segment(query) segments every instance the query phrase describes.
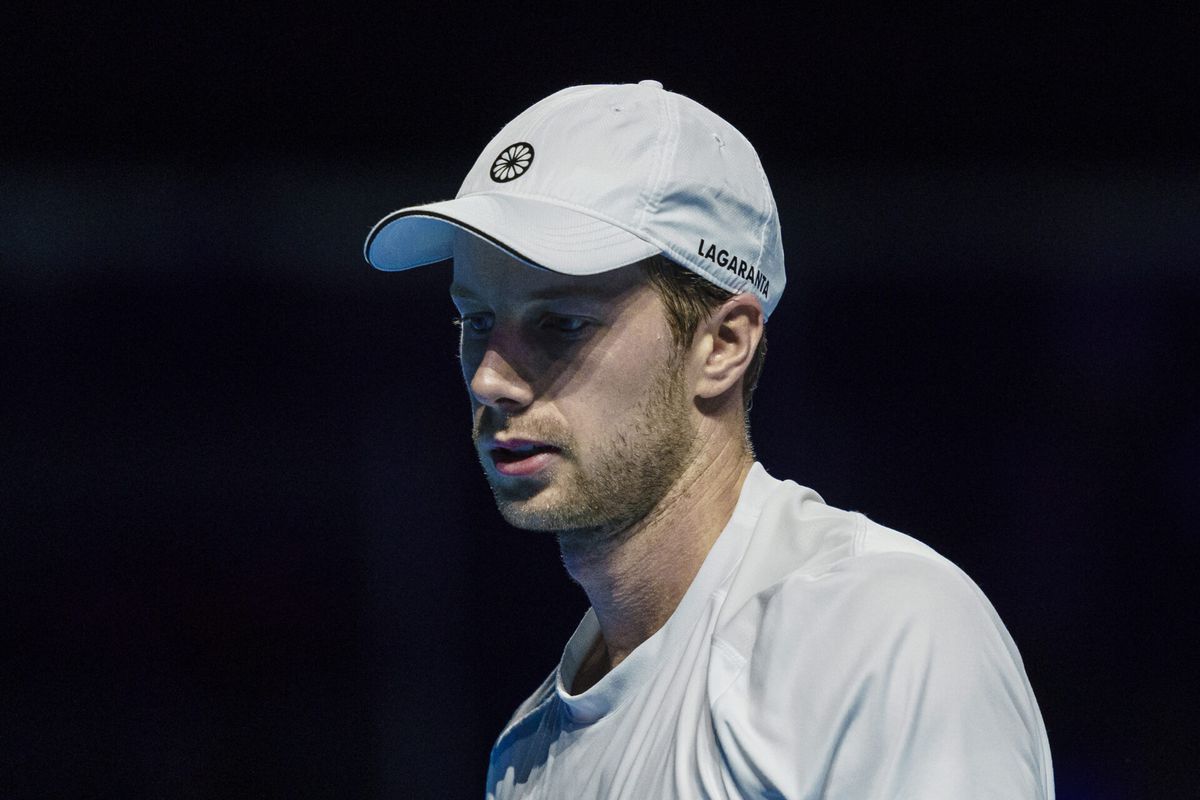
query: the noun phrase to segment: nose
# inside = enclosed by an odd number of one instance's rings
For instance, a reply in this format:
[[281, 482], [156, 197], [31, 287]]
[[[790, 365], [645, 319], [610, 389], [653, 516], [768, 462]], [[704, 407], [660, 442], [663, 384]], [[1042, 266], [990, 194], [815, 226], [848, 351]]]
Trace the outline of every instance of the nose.
[[471, 394], [477, 403], [493, 407], [508, 414], [514, 413], [529, 405], [533, 399], [533, 389], [529, 382], [522, 377], [511, 354], [501, 351], [492, 340], [483, 352], [482, 357], [472, 373], [467, 376]]

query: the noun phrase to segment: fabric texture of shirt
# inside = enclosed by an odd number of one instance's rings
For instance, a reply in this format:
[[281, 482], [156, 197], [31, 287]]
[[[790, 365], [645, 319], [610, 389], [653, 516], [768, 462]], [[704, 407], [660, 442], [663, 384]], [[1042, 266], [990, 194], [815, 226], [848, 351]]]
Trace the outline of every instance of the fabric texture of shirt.
[[1017, 648], [985, 595], [959, 568], [924, 544], [855, 513], [828, 507], [813, 490], [772, 478], [756, 463], [747, 478], [730, 520], [668, 622], [593, 686], [578, 694], [569, 693], [577, 670], [601, 633], [590, 609], [567, 644], [558, 668], [516, 712], [493, 747], [488, 775], [487, 798], [803, 798], [815, 800], [1022, 798], [1054, 800], [1052, 765], [1046, 732]]

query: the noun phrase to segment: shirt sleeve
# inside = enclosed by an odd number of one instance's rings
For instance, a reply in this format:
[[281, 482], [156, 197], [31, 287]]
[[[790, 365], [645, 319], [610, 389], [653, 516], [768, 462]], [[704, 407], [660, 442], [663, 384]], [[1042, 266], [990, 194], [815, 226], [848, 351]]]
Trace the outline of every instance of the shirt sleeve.
[[1017, 649], [989, 602], [969, 578], [948, 562], [909, 553], [883, 553], [852, 558], [819, 576], [794, 575], [755, 599], [744, 612], [753, 618], [753, 642], [721, 644], [724, 657], [741, 657], [729, 686], [713, 701], [714, 725], [727, 761], [740, 787], [763, 796], [836, 800], [895, 799], [1054, 798], [1046, 733]]

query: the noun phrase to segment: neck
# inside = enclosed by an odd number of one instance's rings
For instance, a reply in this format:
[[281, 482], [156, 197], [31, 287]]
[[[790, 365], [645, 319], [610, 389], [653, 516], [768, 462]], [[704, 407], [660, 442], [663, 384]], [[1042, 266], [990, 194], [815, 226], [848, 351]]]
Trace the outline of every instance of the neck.
[[659, 630], [673, 613], [732, 514], [754, 459], [740, 441], [731, 441], [695, 460], [649, 514], [629, 527], [604, 538], [584, 540], [559, 536], [563, 561], [572, 578], [584, 589], [596, 614], [602, 637], [577, 674], [573, 691], [583, 691], [627, 657], [639, 645]]

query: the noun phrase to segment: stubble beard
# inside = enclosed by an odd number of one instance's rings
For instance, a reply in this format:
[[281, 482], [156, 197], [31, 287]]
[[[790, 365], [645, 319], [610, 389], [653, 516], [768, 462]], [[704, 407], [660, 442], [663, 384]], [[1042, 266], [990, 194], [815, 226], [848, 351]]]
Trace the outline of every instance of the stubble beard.
[[[485, 470], [499, 510], [508, 523], [520, 529], [554, 531], [563, 547], [592, 546], [618, 538], [653, 511], [685, 472], [696, 448], [696, 431], [690, 416], [682, 366], [674, 356], [650, 389], [633, 416], [634, 421], [593, 446], [587, 454], [580, 454], [569, 432], [541, 424], [513, 425], [517, 435], [555, 444], [572, 468], [555, 477], [552, 483], [555, 495], [552, 501], [539, 497], [544, 487], [530, 483], [525, 490], [499, 483]], [[478, 441], [481, 426], [491, 409], [485, 409], [484, 419], [476, 423], [475, 437]]]

